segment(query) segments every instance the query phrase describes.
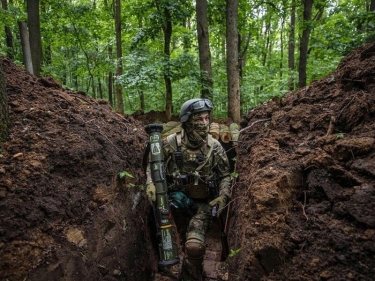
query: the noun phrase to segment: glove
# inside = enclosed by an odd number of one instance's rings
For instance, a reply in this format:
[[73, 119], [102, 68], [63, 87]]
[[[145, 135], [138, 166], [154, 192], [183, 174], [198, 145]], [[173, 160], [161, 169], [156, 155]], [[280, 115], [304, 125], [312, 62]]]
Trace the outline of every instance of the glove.
[[148, 182], [150, 183], [147, 183], [146, 189], [146, 193], [149, 200], [151, 204], [155, 201], [156, 201], [156, 190], [155, 186], [153, 182]]
[[185, 193], [180, 191], [176, 191], [169, 194], [169, 199], [170, 205], [176, 209], [178, 209], [185, 214], [189, 216], [193, 216], [196, 212], [197, 211], [197, 207], [192, 200], [188, 197], [187, 197]]
[[213, 207], [213, 206], [218, 205], [217, 217], [219, 217], [221, 214], [226, 205], [227, 201], [227, 197], [224, 195], [222, 195], [209, 202], [209, 205]]

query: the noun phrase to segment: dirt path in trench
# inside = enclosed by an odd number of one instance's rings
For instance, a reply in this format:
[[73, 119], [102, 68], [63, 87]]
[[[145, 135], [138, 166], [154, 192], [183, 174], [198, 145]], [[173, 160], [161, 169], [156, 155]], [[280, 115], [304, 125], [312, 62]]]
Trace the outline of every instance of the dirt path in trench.
[[[221, 240], [221, 231], [219, 226], [217, 222], [214, 222], [211, 227], [206, 238], [206, 254], [204, 258], [204, 277], [202, 281], [221, 281], [228, 280], [228, 267], [225, 261], [223, 262], [220, 261], [222, 247]], [[184, 255], [180, 254], [180, 264], [171, 267], [170, 270], [173, 276], [168, 276], [160, 272], [156, 273], [153, 280], [158, 281], [165, 281], [178, 280], [179, 273]]]

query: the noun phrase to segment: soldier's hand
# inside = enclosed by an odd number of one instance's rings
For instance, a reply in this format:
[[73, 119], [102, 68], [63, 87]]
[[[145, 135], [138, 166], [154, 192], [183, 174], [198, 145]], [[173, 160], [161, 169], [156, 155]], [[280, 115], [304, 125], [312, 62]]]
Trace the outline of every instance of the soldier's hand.
[[151, 204], [155, 201], [156, 201], [156, 190], [155, 186], [153, 182], [148, 182], [150, 183], [147, 183], [146, 189], [146, 193]]
[[225, 195], [221, 195], [210, 202], [208, 203], [212, 206], [218, 205], [217, 217], [218, 217], [222, 214], [221, 213], [225, 207], [227, 202], [227, 197]]

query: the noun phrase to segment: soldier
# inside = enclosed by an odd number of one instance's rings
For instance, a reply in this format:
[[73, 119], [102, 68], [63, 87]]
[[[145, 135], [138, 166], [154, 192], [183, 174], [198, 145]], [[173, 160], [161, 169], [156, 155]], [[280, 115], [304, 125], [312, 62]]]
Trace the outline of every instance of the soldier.
[[[182, 105], [179, 117], [182, 130], [167, 137], [163, 142], [163, 148], [165, 163], [165, 174], [167, 179], [169, 198], [173, 207], [181, 209], [189, 218], [184, 249], [185, 254], [182, 264], [180, 279], [184, 281], [197, 280], [203, 280], [203, 261], [205, 253], [205, 239], [212, 219], [211, 212], [213, 206], [217, 207], [217, 217], [221, 214], [230, 199], [230, 165], [226, 154], [221, 144], [209, 134], [209, 130], [213, 105], [209, 99], [196, 98], [187, 101]], [[155, 200], [155, 186], [151, 179], [149, 166], [147, 172], [147, 194], [151, 202]]]

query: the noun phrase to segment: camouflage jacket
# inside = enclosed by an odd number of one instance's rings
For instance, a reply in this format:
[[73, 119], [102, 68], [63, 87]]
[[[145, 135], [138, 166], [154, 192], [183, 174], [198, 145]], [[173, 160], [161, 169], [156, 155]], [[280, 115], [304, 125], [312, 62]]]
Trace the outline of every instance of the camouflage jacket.
[[[169, 135], [163, 142], [163, 147], [165, 162], [165, 174], [168, 180], [168, 186], [169, 190], [182, 190], [187, 191], [189, 197], [201, 199], [206, 198], [214, 199], [214, 197], [224, 195], [230, 200], [230, 188], [231, 184], [230, 173], [230, 165], [226, 154], [222, 146], [219, 141], [215, 139], [209, 134], [206, 142], [203, 146], [194, 149], [189, 145], [189, 141], [183, 129], [182, 131]], [[201, 188], [206, 189], [207, 193]]]

